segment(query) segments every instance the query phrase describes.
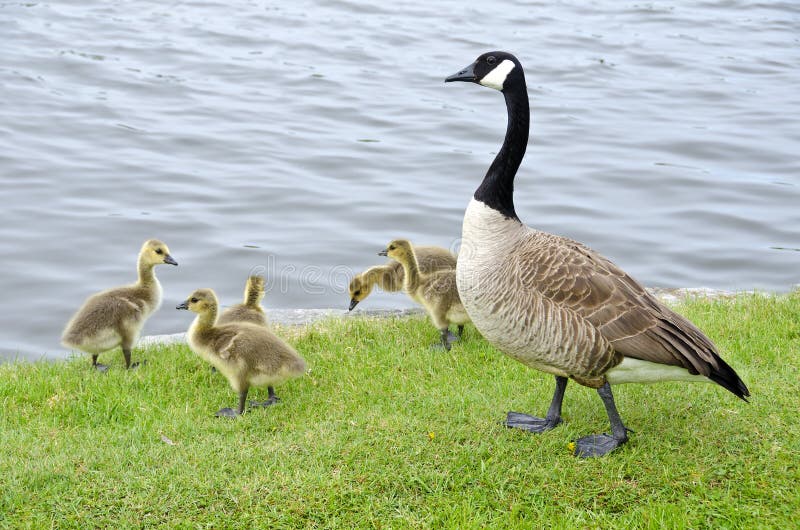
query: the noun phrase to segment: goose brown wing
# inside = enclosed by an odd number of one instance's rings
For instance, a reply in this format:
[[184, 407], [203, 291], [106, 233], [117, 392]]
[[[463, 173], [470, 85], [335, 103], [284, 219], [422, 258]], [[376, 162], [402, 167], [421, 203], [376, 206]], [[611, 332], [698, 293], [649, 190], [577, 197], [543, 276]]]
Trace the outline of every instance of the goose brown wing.
[[732, 369], [720, 358], [714, 345], [697, 327], [659, 302], [637, 282], [612, 262], [591, 249], [570, 239], [531, 230], [525, 245], [520, 250], [520, 260], [527, 284], [558, 305], [570, 309], [588, 321], [611, 343], [615, 350], [625, 356], [658, 363], [684, 367], [691, 373], [707, 376], [739, 396], [748, 395], [747, 389]]

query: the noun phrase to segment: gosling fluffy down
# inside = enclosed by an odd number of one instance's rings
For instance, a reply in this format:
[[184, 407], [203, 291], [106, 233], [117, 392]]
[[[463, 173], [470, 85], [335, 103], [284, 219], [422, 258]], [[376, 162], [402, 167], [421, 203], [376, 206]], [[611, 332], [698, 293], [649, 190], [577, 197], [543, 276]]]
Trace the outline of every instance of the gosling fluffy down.
[[248, 278], [245, 286], [243, 302], [225, 309], [219, 317], [217, 325], [220, 325], [235, 322], [249, 322], [258, 325], [267, 326], [268, 322], [264, 311], [260, 304], [264, 296], [265, 288], [265, 281], [263, 277], [258, 275], [253, 275]]
[[[383, 290], [387, 292], [395, 292], [402, 289], [405, 275], [403, 267], [398, 261], [391, 261], [383, 265], [374, 266], [354, 276], [349, 285], [350, 303], [349, 309], [353, 310], [357, 304], [367, 298], [376, 284]], [[427, 274], [440, 270], [455, 270], [457, 257], [447, 249], [436, 246], [416, 246], [415, 251], [420, 271]]]
[[459, 298], [456, 282], [455, 269], [440, 270], [427, 274], [421, 272], [414, 248], [410, 242], [406, 240], [399, 239], [390, 242], [386, 249], [378, 254], [390, 257], [397, 261], [404, 267], [404, 280], [403, 287], [409, 296], [424, 307], [430, 316], [436, 328], [440, 330], [442, 346], [446, 349], [450, 350], [450, 339], [449, 326], [452, 322], [458, 325], [459, 337], [463, 332], [464, 325], [470, 320]]
[[226, 408], [218, 410], [217, 416], [234, 417], [244, 412], [248, 391], [251, 386], [268, 386], [269, 399], [263, 403], [253, 402], [252, 406], [269, 406], [277, 401], [274, 391], [274, 386], [305, 373], [306, 364], [303, 358], [290, 346], [265, 327], [245, 322], [239, 322], [217, 325], [218, 301], [212, 289], [197, 289], [176, 309], [187, 309], [198, 314], [187, 333], [188, 344], [193, 351], [211, 364], [228, 379], [231, 386], [240, 396], [237, 410]]
[[89, 297], [71, 319], [66, 326], [61, 339], [63, 346], [92, 354], [92, 366], [100, 371], [106, 371], [108, 366], [96, 363], [99, 354], [121, 345], [127, 369], [140, 363], [131, 364], [131, 350], [138, 338], [142, 328], [148, 317], [160, 307], [162, 296], [162, 288], [154, 272], [154, 266], [162, 264], [179, 265], [171, 256], [167, 245], [158, 240], [152, 239], [144, 243], [138, 255], [138, 279], [136, 283], [99, 292]]

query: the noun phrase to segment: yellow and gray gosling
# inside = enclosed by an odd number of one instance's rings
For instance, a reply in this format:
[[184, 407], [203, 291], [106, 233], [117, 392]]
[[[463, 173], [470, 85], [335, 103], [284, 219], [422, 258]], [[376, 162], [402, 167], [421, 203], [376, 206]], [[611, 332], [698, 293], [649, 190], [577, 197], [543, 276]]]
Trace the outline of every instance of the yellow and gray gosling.
[[441, 338], [441, 344], [446, 350], [450, 350], [450, 338], [449, 327], [450, 323], [458, 324], [458, 336], [462, 335], [465, 323], [470, 321], [468, 316], [459, 298], [456, 282], [455, 270], [441, 270], [426, 274], [421, 272], [414, 248], [408, 240], [394, 240], [378, 255], [387, 256], [399, 262], [404, 270], [404, 279], [403, 288], [410, 297], [425, 307], [435, 326], [440, 330]]
[[225, 309], [219, 317], [217, 325], [225, 324], [235, 322], [249, 322], [258, 325], [267, 326], [268, 322], [264, 311], [260, 304], [264, 296], [265, 290], [265, 281], [263, 277], [258, 275], [253, 275], [248, 278], [245, 286], [243, 302]]
[[[403, 288], [404, 273], [402, 265], [396, 261], [391, 261], [383, 265], [374, 266], [354, 276], [349, 285], [350, 302], [349, 310], [353, 310], [357, 304], [367, 298], [376, 284], [383, 290], [387, 292], [396, 292]], [[456, 269], [456, 256], [447, 249], [436, 246], [417, 246], [415, 251], [420, 270], [424, 274], [429, 274], [438, 270]]]
[[193, 351], [212, 365], [227, 378], [231, 386], [239, 395], [238, 409], [222, 408], [215, 415], [223, 417], [235, 417], [243, 413], [250, 386], [268, 386], [268, 400], [264, 402], [251, 402], [251, 407], [266, 407], [279, 401], [273, 387], [289, 379], [303, 375], [307, 364], [295, 350], [265, 327], [245, 322], [239, 322], [217, 325], [218, 301], [212, 289], [197, 289], [176, 309], [187, 309], [198, 314], [187, 333], [188, 344]]
[[160, 307], [162, 296], [162, 288], [154, 272], [154, 266], [162, 264], [179, 265], [172, 257], [166, 244], [158, 240], [152, 239], [144, 243], [138, 255], [138, 279], [136, 283], [103, 291], [90, 296], [67, 324], [62, 336], [62, 344], [66, 347], [80, 350], [92, 354], [92, 366], [100, 372], [106, 372], [109, 366], [97, 363], [99, 354], [121, 345], [126, 368], [136, 367], [139, 363], [131, 363], [131, 349], [136, 342], [143, 326], [148, 317]]

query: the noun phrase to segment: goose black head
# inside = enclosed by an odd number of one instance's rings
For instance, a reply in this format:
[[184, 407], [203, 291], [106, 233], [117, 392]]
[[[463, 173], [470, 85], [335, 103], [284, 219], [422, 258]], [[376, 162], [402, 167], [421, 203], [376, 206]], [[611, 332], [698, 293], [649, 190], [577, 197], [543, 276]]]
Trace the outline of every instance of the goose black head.
[[501, 51], [495, 51], [482, 54], [470, 65], [445, 79], [445, 82], [459, 81], [472, 82], [502, 91], [520, 80], [524, 81], [524, 75], [522, 67], [517, 58], [509, 53]]

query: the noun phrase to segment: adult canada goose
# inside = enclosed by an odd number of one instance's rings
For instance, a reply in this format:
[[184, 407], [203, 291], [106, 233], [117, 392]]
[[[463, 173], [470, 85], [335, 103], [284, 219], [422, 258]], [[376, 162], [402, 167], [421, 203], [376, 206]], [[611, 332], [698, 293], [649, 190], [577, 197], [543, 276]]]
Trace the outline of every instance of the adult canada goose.
[[264, 296], [264, 292], [265, 282], [263, 276], [253, 275], [248, 278], [245, 286], [243, 302], [225, 309], [219, 317], [217, 324], [220, 325], [233, 322], [249, 322], [258, 325], [266, 326], [268, 322], [264, 311], [260, 304]]
[[126, 368], [136, 367], [139, 363], [131, 363], [131, 350], [137, 340], [147, 318], [160, 307], [162, 296], [162, 288], [154, 272], [154, 266], [162, 264], [179, 265], [170, 255], [168, 247], [159, 240], [151, 239], [144, 243], [138, 255], [138, 279], [136, 283], [99, 292], [89, 297], [66, 325], [61, 341], [65, 347], [76, 349], [92, 354], [92, 366], [100, 372], [106, 372], [109, 366], [97, 363], [99, 354], [121, 345]]
[[394, 240], [388, 244], [385, 250], [381, 251], [378, 255], [387, 256], [397, 261], [402, 265], [404, 272], [403, 288], [410, 297], [425, 307], [437, 329], [440, 330], [442, 347], [450, 351], [450, 338], [449, 327], [450, 323], [458, 324], [458, 337], [463, 334], [464, 324], [470, 320], [459, 298], [456, 286], [455, 270], [451, 269], [436, 271], [428, 274], [422, 273], [413, 247], [408, 240]]
[[514, 178], [526, 150], [529, 130], [529, 104], [523, 68], [515, 56], [501, 51], [482, 54], [472, 64], [444, 80], [474, 82], [503, 92], [509, 118], [504, 142], [470, 202], [464, 215], [462, 241], [457, 268], [458, 290], [467, 312], [480, 333], [500, 350], [524, 364], [556, 376], [556, 389], [545, 419], [509, 412], [505, 423], [509, 426], [542, 433], [561, 422], [561, 405], [568, 378], [598, 391], [609, 417], [612, 433], [582, 437], [575, 444], [575, 455], [586, 457], [606, 454], [627, 441], [627, 430], [616, 410], [610, 384], [669, 380], [713, 381], [744, 400], [750, 392], [734, 370], [720, 358], [714, 345], [697, 327], [656, 300], [632, 278], [606, 258], [574, 240], [535, 230], [523, 224], [515, 212], [513, 197]]
[[262, 403], [251, 402], [252, 406], [269, 406], [278, 401], [273, 386], [304, 374], [306, 367], [305, 361], [294, 349], [270, 331], [267, 327], [245, 322], [239, 322], [217, 325], [218, 303], [215, 293], [210, 289], [198, 289], [192, 293], [186, 301], [175, 308], [187, 309], [198, 314], [187, 332], [187, 341], [193, 351], [211, 364], [228, 379], [231, 386], [239, 395], [238, 409], [223, 408], [216, 412], [217, 416], [234, 417], [243, 413], [250, 386], [268, 386], [268, 400]]
[[[359, 302], [363, 301], [370, 293], [375, 284], [379, 285], [382, 290], [389, 292], [395, 292], [402, 289], [404, 274], [402, 265], [396, 261], [392, 261], [384, 265], [374, 266], [354, 276], [349, 285], [350, 303], [349, 310], [353, 310]], [[435, 271], [445, 269], [454, 270], [456, 265], [456, 256], [447, 249], [436, 246], [416, 246], [415, 250], [420, 270], [424, 275]]]

